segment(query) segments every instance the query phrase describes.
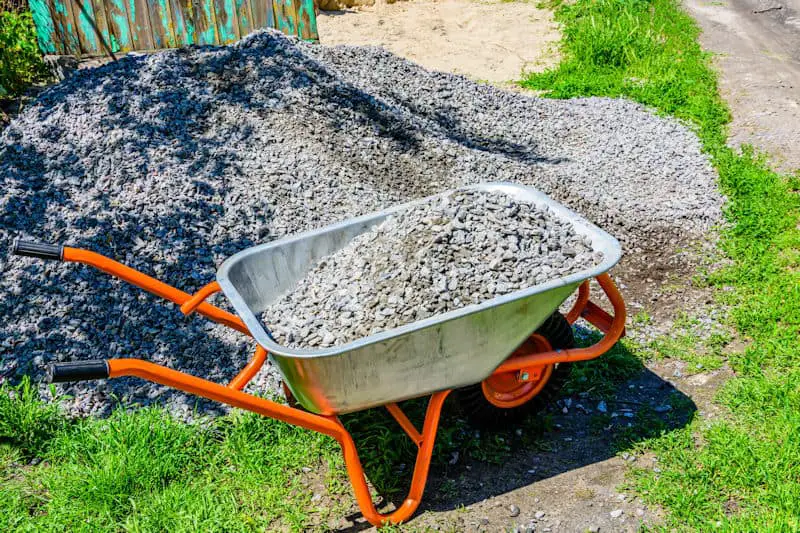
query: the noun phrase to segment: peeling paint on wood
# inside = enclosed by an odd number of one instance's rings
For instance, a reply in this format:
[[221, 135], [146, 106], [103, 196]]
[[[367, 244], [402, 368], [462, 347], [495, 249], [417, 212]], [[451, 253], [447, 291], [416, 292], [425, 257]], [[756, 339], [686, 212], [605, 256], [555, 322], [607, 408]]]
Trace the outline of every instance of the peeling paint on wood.
[[230, 44], [258, 28], [273, 27], [289, 35], [297, 36], [307, 40], [318, 40], [313, 0], [29, 0], [37, 33], [39, 47], [44, 53], [83, 56], [95, 56], [135, 50], [149, 50], [199, 44]]

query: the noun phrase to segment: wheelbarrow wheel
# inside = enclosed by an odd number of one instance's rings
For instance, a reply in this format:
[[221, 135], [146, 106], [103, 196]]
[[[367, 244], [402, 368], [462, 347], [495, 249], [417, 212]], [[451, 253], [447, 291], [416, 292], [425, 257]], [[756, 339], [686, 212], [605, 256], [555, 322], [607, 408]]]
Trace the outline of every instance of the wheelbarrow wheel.
[[[493, 376], [477, 384], [458, 389], [454, 393], [457, 403], [464, 414], [473, 424], [490, 427], [507, 426], [539, 411], [554, 400], [569, 377], [571, 367], [568, 363], [543, 366], [529, 382], [519, 383], [513, 374]], [[560, 312], [555, 312], [540, 326], [532, 336], [523, 343], [514, 355], [545, 351], [552, 349], [566, 349], [573, 348], [575, 344], [573, 332], [570, 324]]]

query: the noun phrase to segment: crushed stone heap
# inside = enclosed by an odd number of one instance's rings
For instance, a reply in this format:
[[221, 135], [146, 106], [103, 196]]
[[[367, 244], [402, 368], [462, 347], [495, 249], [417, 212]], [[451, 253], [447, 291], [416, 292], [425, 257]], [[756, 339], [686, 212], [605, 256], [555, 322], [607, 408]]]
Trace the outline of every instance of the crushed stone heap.
[[325, 347], [342, 344], [370, 335], [536, 285], [586, 269], [602, 262], [602, 252], [593, 252], [590, 238], [577, 234], [570, 222], [559, 219], [549, 208], [515, 200], [506, 194], [466, 189], [439, 196], [395, 213], [381, 223], [358, 236], [342, 249], [324, 258], [290, 291], [264, 311], [263, 320], [280, 344], [302, 348]]
[[[659, 116], [628, 100], [599, 98], [550, 100], [509, 92], [449, 74], [432, 72], [380, 49], [369, 47], [329, 47], [302, 43], [267, 30], [225, 47], [195, 47], [127, 57], [97, 68], [81, 70], [63, 82], [47, 89], [0, 133], [0, 375], [13, 382], [30, 373], [36, 380], [46, 362], [118, 357], [139, 357], [222, 382], [231, 378], [255, 350], [249, 338], [198, 317], [187, 319], [173, 306], [84, 267], [7, 256], [15, 237], [88, 248], [109, 256], [191, 293], [214, 278], [218, 264], [243, 248], [477, 182], [508, 181], [534, 186], [616, 236], [627, 250], [656, 249], [677, 239], [698, 238], [719, 219], [722, 198], [716, 189], [716, 176], [693, 131], [673, 119]], [[190, 414], [196, 400], [138, 379], [74, 383], [59, 389], [73, 397], [68, 407], [74, 414], [106, 410], [110, 396], [145, 405], [157, 400]], [[264, 371], [252, 385], [262, 390], [279, 387], [273, 376]]]

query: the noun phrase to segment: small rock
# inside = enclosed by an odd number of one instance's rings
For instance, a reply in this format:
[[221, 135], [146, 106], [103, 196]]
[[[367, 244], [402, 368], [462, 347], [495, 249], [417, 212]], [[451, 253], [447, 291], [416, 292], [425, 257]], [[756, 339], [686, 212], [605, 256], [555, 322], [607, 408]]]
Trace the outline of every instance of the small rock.
[[619, 509], [615, 509], [617, 510], [614, 510], [609, 513], [611, 517], [615, 519], [621, 517], [623, 514], [623, 510]]
[[534, 516], [536, 519], [540, 519], [544, 517], [545, 516], [545, 512], [543, 511], [537, 511]]
[[511, 517], [515, 517], [519, 515], [520, 513], [520, 508], [517, 506], [512, 504], [509, 508], [509, 514]]

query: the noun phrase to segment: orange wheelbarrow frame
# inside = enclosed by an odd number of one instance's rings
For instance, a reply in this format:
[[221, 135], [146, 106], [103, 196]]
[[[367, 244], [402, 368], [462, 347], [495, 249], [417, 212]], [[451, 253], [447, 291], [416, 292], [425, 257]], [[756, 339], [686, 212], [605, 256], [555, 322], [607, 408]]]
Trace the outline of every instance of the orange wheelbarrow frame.
[[[418, 430], [396, 403], [389, 402], [384, 406], [418, 448], [410, 490], [405, 500], [393, 513], [381, 514], [374, 505], [354, 440], [337, 417], [316, 414], [258, 397], [241, 391], [263, 366], [267, 359], [267, 351], [258, 345], [251, 360], [227, 385], [222, 385], [153, 363], [137, 359], [113, 359], [53, 364], [48, 366], [48, 378], [55, 382], [134, 376], [192, 394], [273, 418], [330, 436], [340, 444], [355, 497], [364, 519], [376, 526], [406, 522], [420, 505], [428, 475], [443, 404], [450, 390], [437, 391], [430, 396], [422, 430]], [[609, 275], [605, 273], [595, 278], [613, 308], [613, 316], [590, 300], [589, 280], [585, 281], [579, 287], [577, 300], [566, 316], [570, 324], [582, 317], [605, 334], [599, 341], [586, 348], [555, 350], [517, 355], [500, 364], [491, 376], [511, 373], [522, 383], [546, 365], [590, 360], [604, 354], [624, 335], [626, 312], [623, 299]], [[212, 282], [193, 295], [189, 294], [102, 255], [84, 249], [17, 241], [12, 253], [38, 258], [81, 263], [93, 267], [179, 305], [184, 314], [195, 312], [249, 336], [249, 331], [240, 318], [206, 302], [207, 298], [221, 289], [216, 282]]]

